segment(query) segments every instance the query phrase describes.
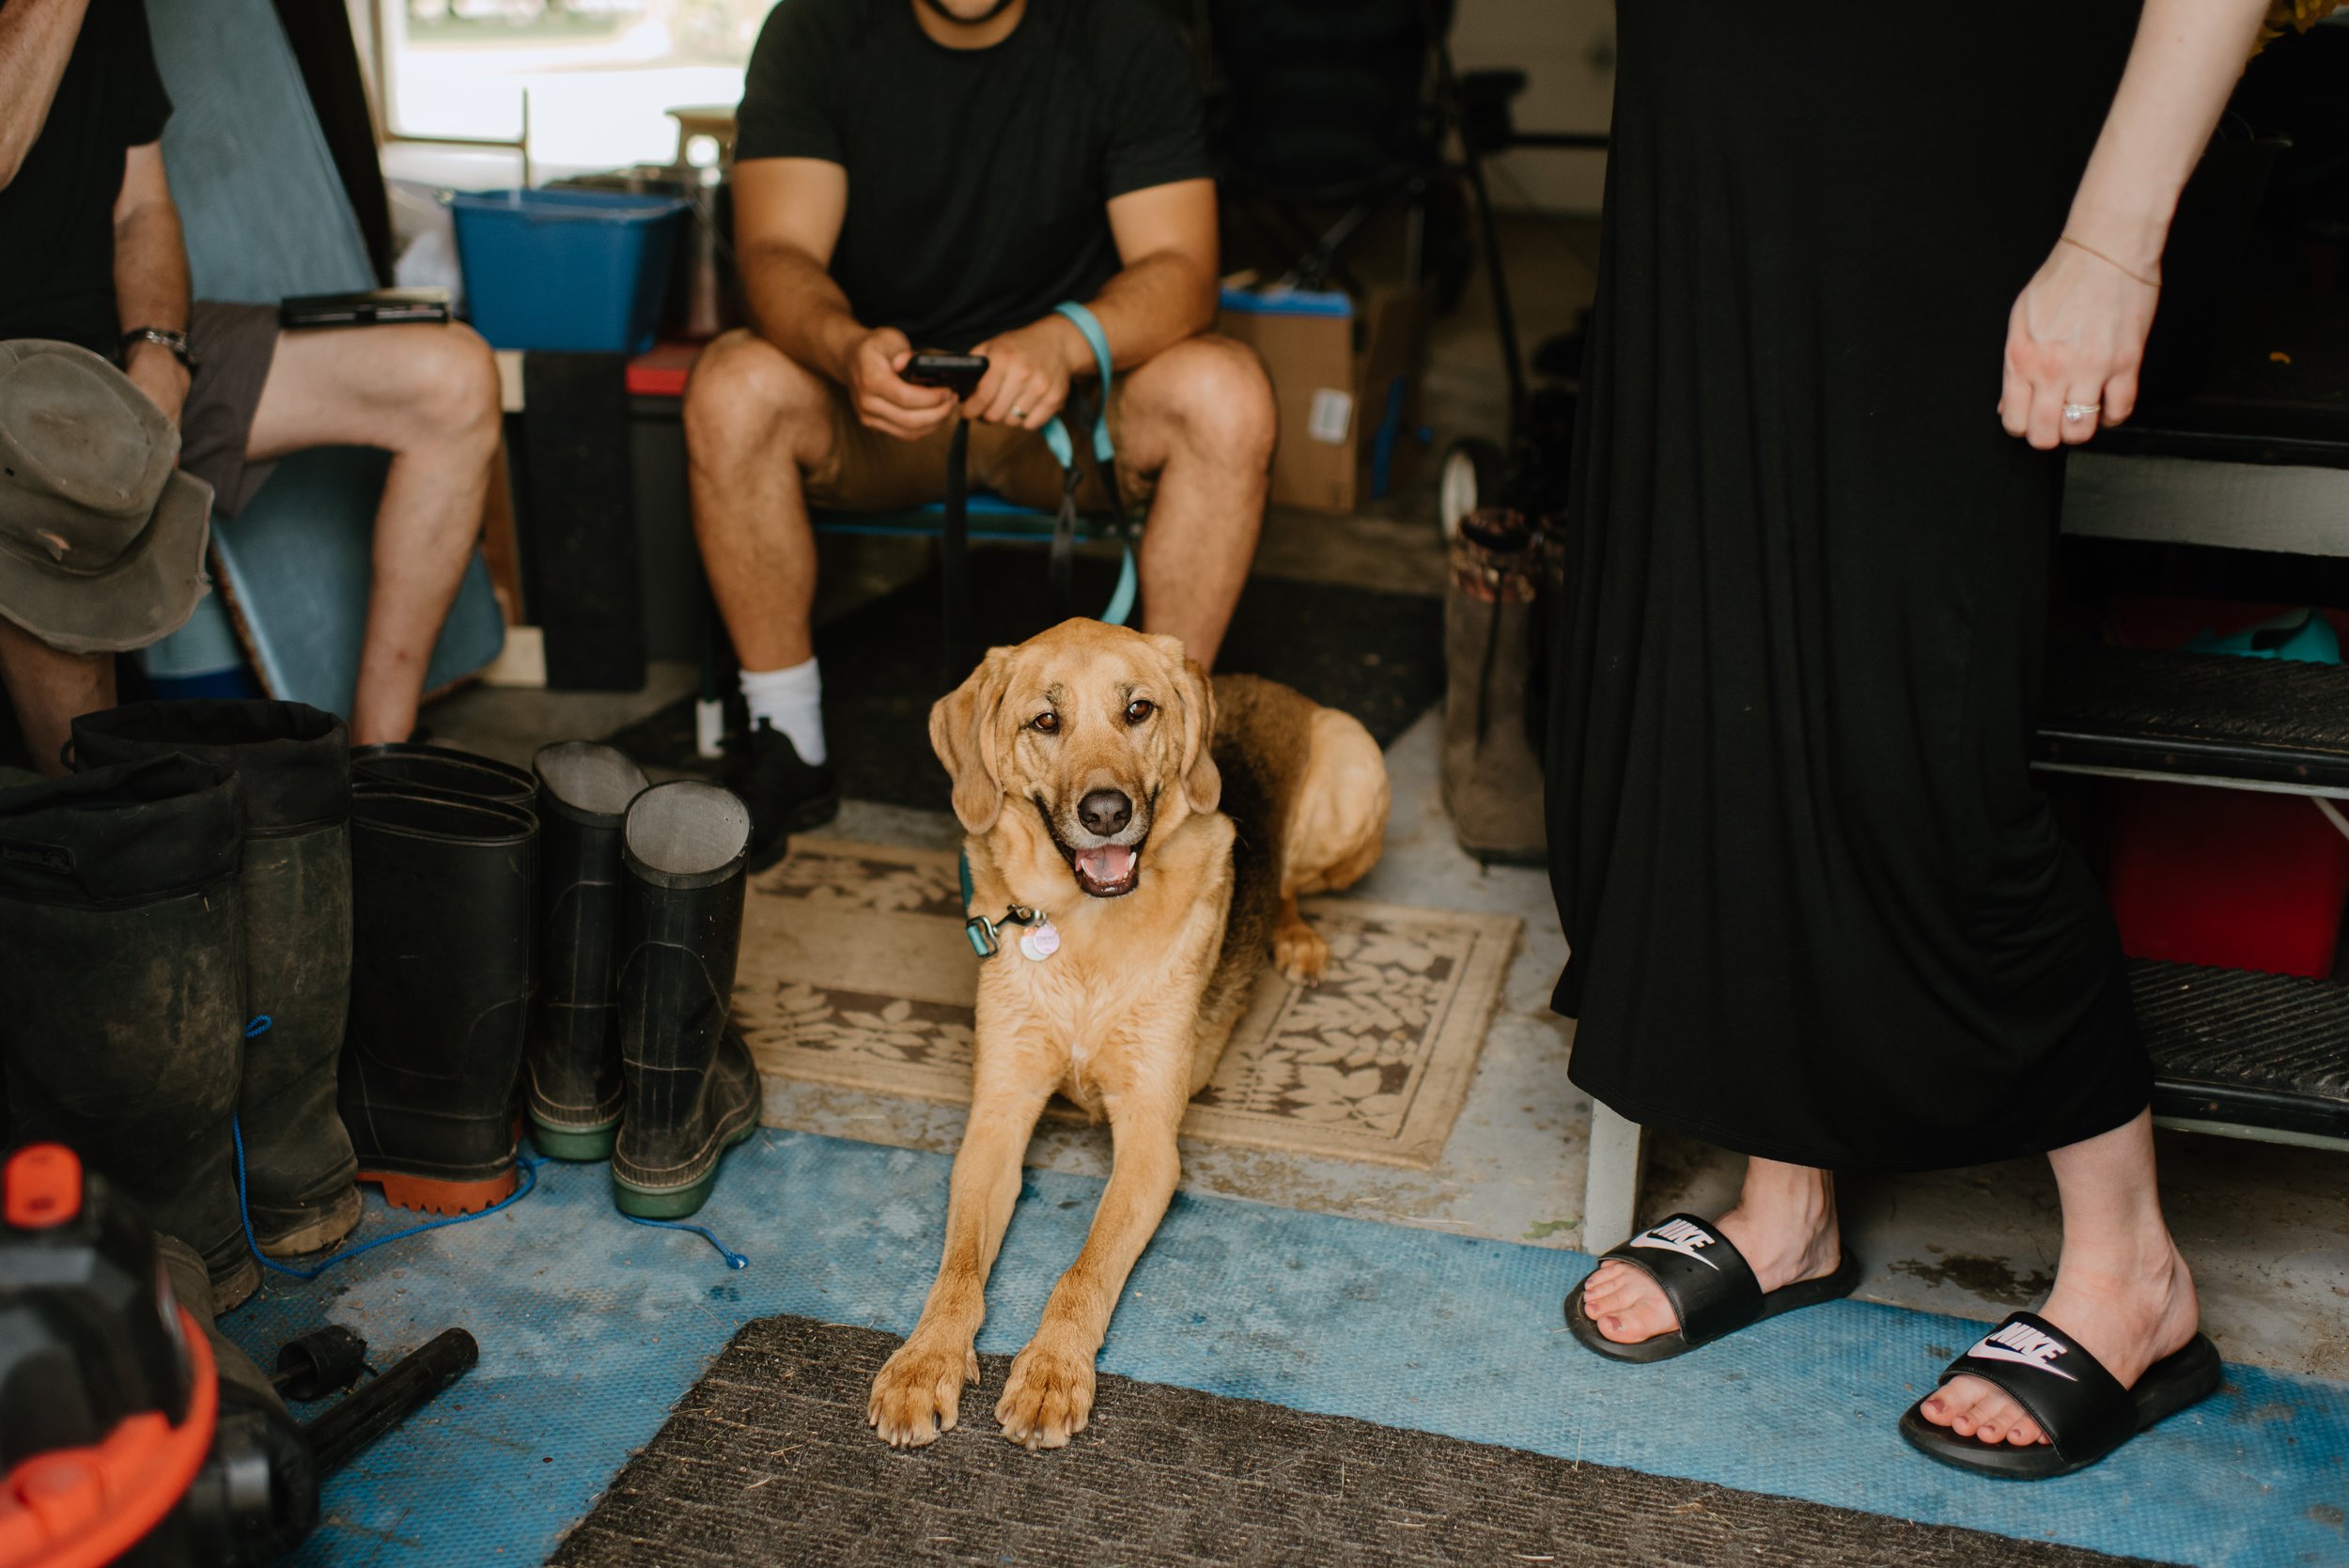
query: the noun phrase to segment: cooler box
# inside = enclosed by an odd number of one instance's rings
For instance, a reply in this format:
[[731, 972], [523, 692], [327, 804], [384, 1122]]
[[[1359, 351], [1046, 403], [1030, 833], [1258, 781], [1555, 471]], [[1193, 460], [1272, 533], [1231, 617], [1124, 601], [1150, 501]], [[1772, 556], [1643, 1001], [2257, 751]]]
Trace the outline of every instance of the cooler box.
[[596, 190], [513, 190], [449, 194], [471, 322], [494, 348], [527, 350], [642, 353], [653, 345], [678, 224], [691, 204], [680, 199]]
[[[2113, 831], [2106, 883], [2124, 950], [2132, 957], [2320, 978], [2332, 974], [2344, 906], [2349, 904], [2349, 836], [2310, 797], [2126, 780], [2111, 786]], [[2264, 621], [2290, 606], [2123, 597], [2108, 607], [2108, 631], [2123, 646], [2178, 648], [2205, 631], [2222, 636]], [[2320, 612], [2339, 629], [2349, 619], [2338, 612]]]
[[2114, 787], [2114, 836], [2106, 882], [2125, 953], [2134, 957], [2320, 978], [2332, 974], [2344, 903], [2349, 901], [2349, 841], [2312, 800], [2298, 796], [2128, 781]]

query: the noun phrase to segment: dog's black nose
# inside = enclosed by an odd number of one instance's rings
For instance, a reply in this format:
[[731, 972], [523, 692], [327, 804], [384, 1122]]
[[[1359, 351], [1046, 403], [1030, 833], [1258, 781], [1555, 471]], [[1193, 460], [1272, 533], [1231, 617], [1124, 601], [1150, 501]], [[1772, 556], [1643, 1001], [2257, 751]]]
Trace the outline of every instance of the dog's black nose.
[[1080, 821], [1087, 831], [1097, 835], [1110, 836], [1121, 831], [1129, 822], [1132, 813], [1131, 802], [1128, 796], [1118, 790], [1104, 788], [1088, 792], [1080, 801], [1077, 814]]

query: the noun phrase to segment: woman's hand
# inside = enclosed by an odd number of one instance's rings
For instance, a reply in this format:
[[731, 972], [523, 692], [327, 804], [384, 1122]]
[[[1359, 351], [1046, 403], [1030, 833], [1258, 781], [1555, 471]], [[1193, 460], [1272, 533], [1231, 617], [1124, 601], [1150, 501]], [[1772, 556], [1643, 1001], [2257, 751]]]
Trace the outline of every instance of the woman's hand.
[[[2156, 285], [2068, 239], [2062, 240], [2019, 296], [2011, 314], [1999, 411], [2005, 429], [2041, 450], [2086, 442], [2101, 425], [2119, 425], [2133, 412], [2142, 353], [2159, 293]], [[2075, 420], [2064, 417], [2065, 405], [2092, 406], [2098, 411]]]

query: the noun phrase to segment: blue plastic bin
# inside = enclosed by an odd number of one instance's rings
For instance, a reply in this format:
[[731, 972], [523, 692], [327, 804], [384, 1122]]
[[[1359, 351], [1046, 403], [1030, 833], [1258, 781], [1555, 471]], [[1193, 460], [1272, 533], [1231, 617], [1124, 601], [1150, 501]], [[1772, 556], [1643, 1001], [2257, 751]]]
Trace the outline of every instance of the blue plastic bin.
[[497, 349], [642, 353], [652, 345], [674, 248], [675, 227], [691, 204], [681, 199], [603, 191], [519, 189], [449, 195], [472, 324]]

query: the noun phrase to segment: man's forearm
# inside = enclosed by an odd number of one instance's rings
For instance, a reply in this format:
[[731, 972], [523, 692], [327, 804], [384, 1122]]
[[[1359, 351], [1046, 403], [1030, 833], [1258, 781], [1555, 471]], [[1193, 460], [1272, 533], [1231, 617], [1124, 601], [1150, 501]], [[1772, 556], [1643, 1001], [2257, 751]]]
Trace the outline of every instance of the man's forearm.
[[796, 363], [845, 386], [853, 350], [869, 330], [854, 317], [845, 293], [828, 272], [795, 246], [771, 245], [742, 256], [741, 273], [748, 302], [759, 334]]
[[[166, 198], [141, 202], [118, 210], [115, 226], [115, 274], [119, 322], [125, 332], [144, 326], [184, 333], [190, 318], [190, 286], [182, 235], [175, 205]], [[129, 345], [122, 362], [126, 375], [177, 425], [192, 378], [190, 372], [164, 345], [148, 341]]]
[[10, 184], [41, 131], [84, 19], [87, 0], [5, 0], [0, 5], [0, 189]]
[[[1207, 330], [1215, 321], [1215, 279], [1191, 258], [1173, 253], [1143, 257], [1110, 279], [1088, 305], [1108, 338], [1114, 368], [1124, 370], [1145, 362], [1174, 344]], [[1072, 374], [1089, 376], [1095, 372], [1095, 359], [1081, 332], [1056, 314], [1052, 318], [1065, 328], [1060, 339], [1071, 356], [1068, 363]]]
[[118, 216], [115, 229], [114, 278], [120, 323], [124, 331], [148, 326], [184, 332], [190, 314], [190, 282], [182, 232], [175, 205], [164, 201], [146, 203]]

